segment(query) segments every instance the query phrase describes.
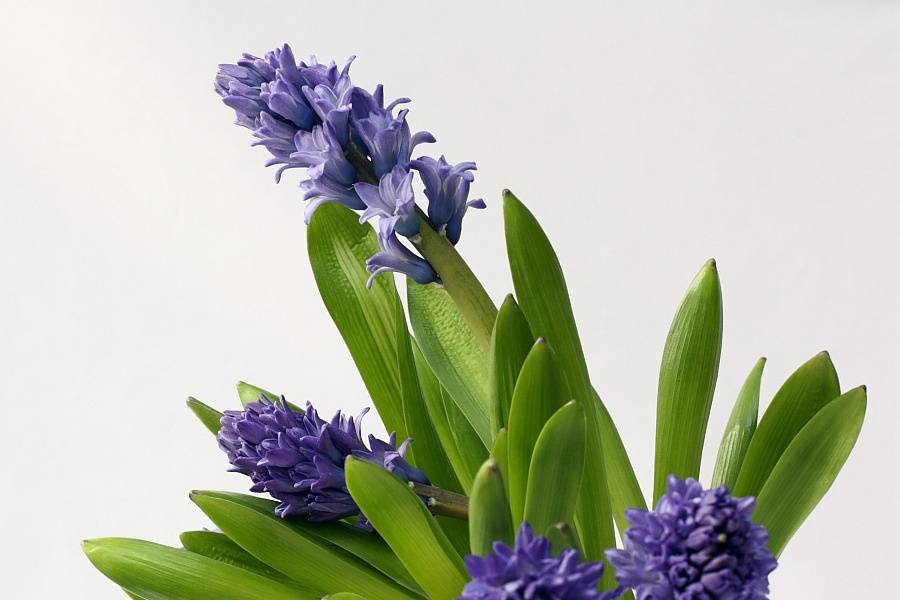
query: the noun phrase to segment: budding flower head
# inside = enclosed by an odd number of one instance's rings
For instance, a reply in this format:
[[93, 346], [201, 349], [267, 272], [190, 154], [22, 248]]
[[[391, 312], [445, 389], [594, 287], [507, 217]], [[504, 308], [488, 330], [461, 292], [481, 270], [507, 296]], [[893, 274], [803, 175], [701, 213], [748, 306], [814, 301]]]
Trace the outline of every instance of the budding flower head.
[[558, 556], [553, 556], [550, 542], [546, 537], [535, 536], [529, 523], [523, 523], [519, 531], [513, 549], [502, 542], [494, 542], [494, 552], [485, 557], [468, 556], [465, 561], [473, 580], [466, 585], [459, 600], [611, 600], [620, 596], [620, 591], [602, 592], [597, 588], [604, 571], [604, 562], [579, 562], [579, 553], [572, 549], [563, 550]]
[[250, 404], [242, 411], [225, 411], [218, 438], [220, 448], [227, 454], [232, 470], [249, 476], [254, 484], [249, 491], [268, 493], [281, 502], [276, 509], [278, 516], [302, 515], [313, 521], [328, 521], [359, 515], [363, 526], [367, 524], [346, 486], [344, 464], [347, 457], [351, 455], [380, 465], [407, 481], [429, 484], [427, 476], [404, 459], [410, 439], [397, 448], [396, 434], [392, 434], [388, 443], [369, 435], [369, 447], [362, 441], [360, 423], [367, 410], [354, 419], [338, 412], [329, 423], [321, 419], [311, 404], [307, 403], [305, 412], [291, 407], [283, 398], [274, 402], [262, 395], [259, 400]]
[[695, 479], [684, 480], [670, 476], [667, 493], [660, 499], [655, 511], [631, 510], [625, 512], [632, 526], [625, 534], [625, 550], [609, 550], [607, 554], [620, 584], [636, 590], [637, 599], [665, 599], [680, 600], [697, 599], [762, 600], [768, 597], [768, 576], [777, 566], [776, 560], [767, 547], [768, 533], [763, 527], [752, 523], [751, 516], [756, 503], [754, 497], [734, 498], [725, 486], [706, 491]]

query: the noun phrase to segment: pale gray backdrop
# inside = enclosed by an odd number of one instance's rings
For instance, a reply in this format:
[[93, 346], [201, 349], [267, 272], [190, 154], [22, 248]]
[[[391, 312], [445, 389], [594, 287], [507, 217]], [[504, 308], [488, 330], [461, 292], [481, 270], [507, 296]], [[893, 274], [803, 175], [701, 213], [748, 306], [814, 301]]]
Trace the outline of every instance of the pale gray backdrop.
[[475, 190], [490, 207], [467, 218], [461, 249], [497, 300], [512, 287], [505, 263], [499, 191], [511, 187], [535, 211], [553, 240], [564, 266], [594, 381], [614, 414], [645, 488], [650, 485], [658, 363], [669, 322], [693, 274], [710, 255], [718, 258], [725, 299], [724, 351], [704, 470], [706, 475], [728, 411], [743, 378], [759, 355], [769, 356], [763, 391], [765, 402], [795, 366], [822, 349], [830, 349], [845, 388], [869, 384], [870, 409], [859, 445], [828, 497], [792, 542], [772, 580], [774, 599], [878, 597], [896, 586], [898, 407], [900, 129], [900, 5], [883, 1], [833, 0], [814, 2], [697, 3], [573, 2], [57, 2], [4, 2], [0, 36], [2, 67], [0, 174], [2, 206], [0, 326], [3, 403], [0, 520], [4, 598], [117, 598], [120, 593], [83, 558], [78, 542], [87, 536], [128, 535], [176, 544], [178, 532], [208, 524], [186, 495], [191, 488], [245, 489], [245, 479], [225, 473], [225, 459], [182, 403], [189, 393], [221, 408], [237, 405], [232, 384], [240, 378], [284, 392], [296, 402], [314, 399], [324, 411], [361, 409], [368, 401], [351, 362], [318, 297], [305, 254], [305, 232], [295, 175], [276, 187], [263, 159], [211, 90], [215, 64], [290, 41], [298, 53], [340, 60], [355, 52], [354, 78], [365, 87], [384, 81], [388, 96], [412, 96], [411, 123], [437, 135], [436, 152], [480, 165]]

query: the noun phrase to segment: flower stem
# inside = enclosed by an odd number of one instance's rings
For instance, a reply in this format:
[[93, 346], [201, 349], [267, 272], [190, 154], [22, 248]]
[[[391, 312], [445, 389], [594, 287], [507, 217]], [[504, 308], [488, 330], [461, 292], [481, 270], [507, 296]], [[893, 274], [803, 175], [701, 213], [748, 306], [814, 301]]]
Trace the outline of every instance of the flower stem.
[[468, 499], [466, 496], [445, 490], [437, 487], [414, 482], [410, 482], [410, 487], [420, 496], [424, 498], [429, 509], [434, 515], [446, 516], [463, 520], [468, 520]]

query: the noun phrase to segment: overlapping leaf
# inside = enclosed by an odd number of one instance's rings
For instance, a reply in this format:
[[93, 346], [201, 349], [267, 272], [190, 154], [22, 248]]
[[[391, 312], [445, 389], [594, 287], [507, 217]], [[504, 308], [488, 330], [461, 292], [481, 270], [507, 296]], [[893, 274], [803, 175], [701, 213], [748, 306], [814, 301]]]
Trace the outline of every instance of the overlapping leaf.
[[761, 357], [752, 369], [740, 391], [725, 429], [718, 453], [714, 471], [711, 482], [712, 487], [726, 485], [729, 489], [733, 488], [757, 424], [761, 378], [766, 359]]

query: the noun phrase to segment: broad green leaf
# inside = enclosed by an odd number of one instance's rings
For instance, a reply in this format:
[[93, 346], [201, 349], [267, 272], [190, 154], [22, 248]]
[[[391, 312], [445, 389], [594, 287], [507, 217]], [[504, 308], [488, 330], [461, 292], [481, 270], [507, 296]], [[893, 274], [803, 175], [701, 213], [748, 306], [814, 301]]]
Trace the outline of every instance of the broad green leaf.
[[348, 592], [340, 592], [338, 593], [329, 595], [325, 597], [328, 600], [368, 600], [363, 596]]
[[839, 380], [833, 364], [827, 352], [821, 352], [798, 368], [785, 382], [775, 395], [762, 417], [751, 440], [733, 490], [736, 496], [757, 496], [786, 448], [797, 434], [815, 414], [840, 394]]
[[539, 338], [530, 351], [523, 365], [515, 387], [509, 416], [508, 439], [508, 471], [510, 504], [514, 523], [518, 525], [524, 518], [528, 477], [535, 444], [545, 424], [551, 416], [572, 398], [565, 375], [553, 350], [544, 338]]
[[527, 320], [512, 295], [508, 295], [501, 306], [493, 330], [491, 342], [490, 382], [491, 402], [491, 425], [494, 437], [500, 429], [506, 427], [514, 388], [521, 368], [534, 342]]
[[462, 560], [421, 500], [405, 483], [382, 467], [349, 456], [345, 464], [347, 484], [351, 494], [369, 520], [431, 600], [452, 600], [457, 597], [468, 580], [468, 576]]
[[524, 518], [537, 531], [543, 531], [554, 524], [573, 521], [581, 484], [585, 447], [585, 419], [583, 407], [578, 401], [571, 401], [558, 410], [545, 424], [535, 444], [528, 476]]
[[665, 491], [667, 478], [672, 474], [683, 478], [699, 476], [702, 451], [718, 370], [722, 339], [722, 295], [715, 261], [710, 260], [701, 269], [692, 282], [674, 318], [664, 347], [658, 387], [654, 486], [654, 500], [660, 498]]
[[[398, 368], [401, 377], [402, 403], [406, 429], [413, 442], [408, 458], [417, 466], [426, 472], [434, 485], [452, 491], [461, 492], [462, 488], [454, 471], [429, 412], [419, 380], [412, 344], [406, 324], [405, 316], [401, 313], [396, 320], [398, 328], [397, 337], [399, 345]], [[433, 374], [428, 374], [434, 381]]]
[[726, 427], [719, 449], [714, 471], [711, 482], [711, 487], [726, 485], [729, 489], [733, 489], [745, 455], [756, 428], [757, 422], [761, 379], [766, 360], [764, 357], [759, 359], [747, 378], [740, 391]]
[[241, 404], [245, 407], [250, 404], [257, 401], [263, 395], [271, 401], [274, 401], [280, 398], [280, 394], [277, 394], [243, 381], [238, 381], [236, 385]]
[[457, 406], [452, 400], [446, 390], [442, 390], [443, 404], [452, 435], [465, 471], [466, 482], [464, 486], [466, 490], [471, 490], [471, 482], [481, 465], [488, 456], [488, 451], [481, 439]]
[[759, 494], [753, 518], [770, 532], [769, 547], [776, 556], [782, 552], [786, 544], [832, 485], [854, 446], [862, 426], [867, 403], [865, 386], [853, 389], [831, 402], [814, 415], [793, 439], [781, 456]]
[[408, 306], [412, 328], [422, 353], [440, 382], [486, 446], [492, 442], [489, 413], [489, 383], [487, 351], [478, 342], [446, 291], [434, 285], [420, 285], [407, 278], [407, 290]]
[[[419, 590], [417, 585], [387, 545], [379, 537], [342, 522], [315, 523], [300, 519], [289, 519], [284, 521], [303, 535], [317, 537], [323, 541], [337, 546], [363, 560], [409, 589]], [[195, 493], [222, 499], [251, 508], [266, 516], [272, 516], [278, 503], [261, 497], [229, 492], [200, 491]]]
[[178, 537], [186, 550], [260, 574], [281, 581], [290, 581], [286, 576], [264, 564], [248, 553], [222, 533], [206, 530], [184, 532]]
[[[605, 458], [601, 438], [611, 434], [600, 426], [614, 429], [611, 420], [605, 423], [601, 420], [602, 412], [596, 402], [561, 266], [549, 240], [533, 215], [508, 189], [504, 194], [504, 215], [507, 250], [517, 299], [535, 336], [546, 338], [557, 353], [571, 389], [572, 397], [585, 403], [587, 442], [584, 476], [576, 520], [587, 558], [593, 560], [604, 558], [604, 550], [615, 545], [608, 487], [606, 461], [625, 461], [615, 469], [630, 472], [632, 468], [625, 454]], [[602, 584], [607, 587], [612, 584], [612, 570], [608, 568]]]
[[417, 344], [413, 341], [413, 352], [420, 386], [429, 417], [446, 456], [460, 485], [465, 492], [470, 491], [475, 472], [470, 470], [458, 448], [444, 404], [444, 393], [440, 384], [421, 352]]
[[512, 545], [514, 541], [514, 530], [505, 486], [498, 462], [493, 459], [487, 459], [479, 470], [474, 481], [469, 502], [469, 532], [471, 554], [484, 556], [492, 552], [493, 542], [500, 541]]
[[403, 314], [392, 277], [378, 277], [372, 283], [371, 289], [366, 288], [369, 275], [366, 269], [366, 260], [380, 251], [374, 230], [368, 224], [360, 224], [357, 215], [352, 211], [335, 203], [328, 203], [318, 208], [307, 230], [308, 252], [315, 279], [325, 305], [347, 346], [379, 415], [388, 431], [396, 431], [400, 440], [407, 437], [403, 414], [401, 377], [398, 367], [398, 357], [406, 358], [403, 339], [398, 340], [398, 328], [396, 320]]
[[632, 508], [647, 509], [646, 501], [629, 459], [623, 442], [616, 428], [611, 416], [595, 391], [593, 404], [605, 466], [605, 473], [608, 483], [609, 498], [614, 519], [621, 536], [630, 528], [630, 523], [625, 515], [625, 511]]
[[213, 435], [217, 435], [221, 426], [220, 421], [223, 414], [217, 410], [212, 408], [193, 397], [189, 397], [187, 401], [187, 406], [195, 415], [200, 421]]
[[508, 440], [508, 431], [505, 427], [498, 431], [493, 447], [490, 449], [490, 457], [497, 461], [504, 483], [507, 493], [507, 499], [509, 495]]
[[313, 600], [321, 596], [297, 585], [288, 585], [250, 571], [194, 553], [140, 540], [124, 538], [102, 538], [83, 541], [83, 548], [88, 558], [98, 570], [131, 593], [145, 600]]
[[259, 560], [308, 588], [323, 594], [340, 590], [365, 593], [373, 599], [417, 598], [415, 594], [351, 554], [295, 527], [273, 513], [265, 514], [254, 508], [225, 497], [194, 492], [190, 497], [226, 535]]

